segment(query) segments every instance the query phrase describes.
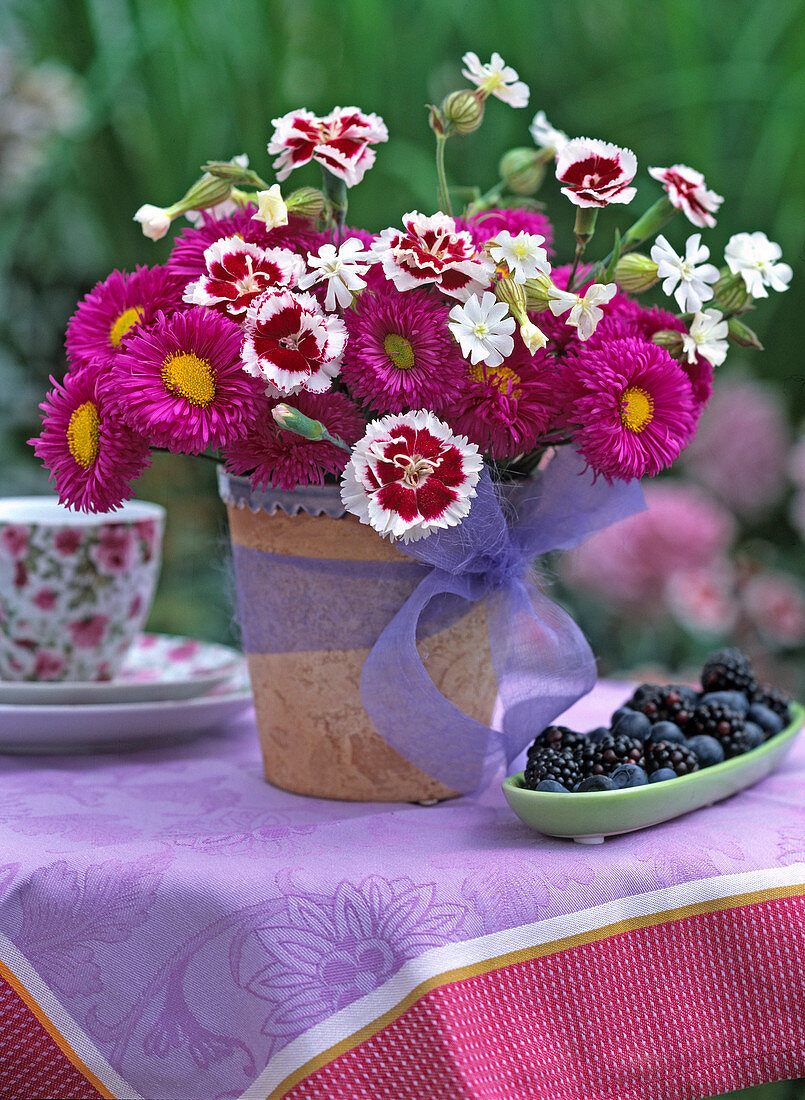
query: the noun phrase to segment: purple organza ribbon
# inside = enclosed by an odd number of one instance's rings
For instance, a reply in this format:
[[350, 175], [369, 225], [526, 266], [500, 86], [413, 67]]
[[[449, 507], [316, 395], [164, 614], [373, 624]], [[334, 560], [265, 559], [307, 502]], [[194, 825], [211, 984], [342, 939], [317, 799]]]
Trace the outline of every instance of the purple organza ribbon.
[[[567, 449], [557, 454], [539, 478], [517, 489], [509, 522], [488, 473], [483, 473], [468, 517], [459, 525], [404, 546], [405, 553], [432, 568], [380, 634], [364, 664], [361, 683], [363, 703], [376, 729], [397, 752], [428, 774], [458, 792], [469, 792], [509, 764], [538, 732], [592, 688], [596, 680], [595, 660], [586, 638], [569, 615], [544, 595], [530, 570], [533, 559], [549, 551], [573, 547], [597, 531], [646, 507], [638, 482], [608, 484], [594, 480], [578, 454]], [[470, 603], [486, 597], [489, 645], [504, 716], [501, 732], [466, 716], [435, 687], [416, 648], [417, 624], [430, 603], [449, 594]]]
[[[499, 493], [484, 470], [469, 515], [458, 525], [401, 547], [413, 561], [387, 562], [342, 561], [274, 554], [239, 546], [232, 547], [244, 649], [252, 653], [369, 649], [360, 684], [364, 706], [378, 732], [400, 755], [453, 790], [469, 793], [516, 757], [535, 734], [593, 687], [596, 677], [594, 655], [574, 620], [542, 592], [530, 567], [534, 559], [548, 551], [571, 548], [599, 529], [646, 507], [639, 484], [595, 482], [580, 456], [566, 448], [558, 453], [538, 478]], [[489, 647], [505, 718], [500, 732], [467, 716], [441, 693], [430, 678], [416, 645], [458, 621], [482, 598], [486, 598]]]

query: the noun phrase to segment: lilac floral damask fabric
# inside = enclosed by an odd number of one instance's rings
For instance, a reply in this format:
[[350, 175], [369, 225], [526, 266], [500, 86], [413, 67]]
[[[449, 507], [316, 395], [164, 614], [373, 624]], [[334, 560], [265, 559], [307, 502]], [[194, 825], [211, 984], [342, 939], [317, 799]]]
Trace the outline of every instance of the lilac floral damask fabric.
[[[805, 745], [796, 745], [778, 773], [739, 796], [678, 820], [590, 848], [537, 835], [515, 819], [498, 785], [438, 806], [326, 802], [278, 791], [264, 781], [253, 720], [249, 715], [224, 729], [177, 748], [79, 757], [0, 757], [0, 930], [22, 953], [119, 1074], [145, 1097], [181, 1095], [189, 1100], [238, 1098], [274, 1055], [298, 1035], [382, 984], [407, 961], [430, 949], [698, 879], [805, 861]], [[570, 713], [581, 729], [600, 723], [625, 696], [625, 688], [601, 686]]]

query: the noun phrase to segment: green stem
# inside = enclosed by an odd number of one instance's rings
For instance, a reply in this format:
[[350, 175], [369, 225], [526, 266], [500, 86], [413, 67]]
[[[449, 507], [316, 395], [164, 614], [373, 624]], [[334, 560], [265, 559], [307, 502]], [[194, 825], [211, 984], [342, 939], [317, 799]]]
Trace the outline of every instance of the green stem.
[[467, 215], [472, 215], [488, 208], [496, 203], [501, 198], [506, 187], [505, 181], [501, 180], [484, 194], [472, 202], [467, 211]]
[[452, 215], [452, 211], [450, 203], [445, 171], [445, 153], [446, 137], [442, 135], [436, 134], [436, 164], [439, 189], [439, 202], [440, 208], [446, 215]]

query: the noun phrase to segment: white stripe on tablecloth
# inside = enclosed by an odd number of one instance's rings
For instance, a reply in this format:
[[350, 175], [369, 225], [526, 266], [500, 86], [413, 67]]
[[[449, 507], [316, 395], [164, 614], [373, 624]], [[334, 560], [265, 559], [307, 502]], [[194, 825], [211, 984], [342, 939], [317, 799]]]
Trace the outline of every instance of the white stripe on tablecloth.
[[422, 983], [454, 970], [479, 964], [502, 955], [603, 928], [625, 919], [638, 918], [724, 898], [805, 883], [805, 862], [787, 866], [711, 877], [619, 899], [569, 914], [555, 917], [461, 942], [431, 949], [408, 961], [383, 985], [300, 1035], [274, 1056], [257, 1079], [240, 1095], [239, 1100], [265, 1100], [288, 1076], [392, 1010]]
[[143, 1100], [143, 1096], [118, 1074], [44, 981], [29, 961], [7, 936], [0, 932], [0, 960], [17, 979], [37, 1005], [42, 1014], [48, 1018], [69, 1046], [83, 1063], [113, 1095], [121, 1100]]

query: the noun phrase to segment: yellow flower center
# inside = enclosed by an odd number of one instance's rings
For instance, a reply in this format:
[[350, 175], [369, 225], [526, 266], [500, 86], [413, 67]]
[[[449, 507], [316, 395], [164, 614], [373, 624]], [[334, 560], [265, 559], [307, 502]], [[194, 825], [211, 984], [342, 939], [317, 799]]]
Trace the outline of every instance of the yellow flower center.
[[396, 333], [388, 333], [383, 342], [384, 350], [396, 368], [403, 370], [408, 370], [417, 365], [413, 349], [409, 341], [401, 335]]
[[135, 306], [127, 309], [122, 313], [118, 317], [110, 329], [110, 341], [113, 347], [117, 348], [120, 344], [125, 334], [135, 325], [140, 321], [144, 313], [143, 307]]
[[190, 404], [200, 407], [207, 407], [215, 399], [216, 387], [210, 362], [192, 353], [181, 353], [169, 357], [164, 361], [161, 374], [163, 382], [168, 390], [185, 398]]
[[468, 365], [469, 375], [478, 383], [488, 382], [495, 386], [501, 394], [511, 395], [516, 399], [520, 399], [521, 391], [517, 387], [521, 380], [519, 375], [508, 367], [501, 365], [495, 368], [491, 368], [482, 363]]
[[641, 432], [653, 419], [654, 402], [650, 394], [642, 388], [633, 386], [626, 389], [622, 396], [620, 406], [620, 416], [622, 424], [632, 432]]
[[78, 465], [85, 469], [89, 468], [97, 459], [99, 451], [99, 417], [96, 405], [88, 401], [77, 407], [71, 415], [67, 430], [67, 440], [70, 453]]

